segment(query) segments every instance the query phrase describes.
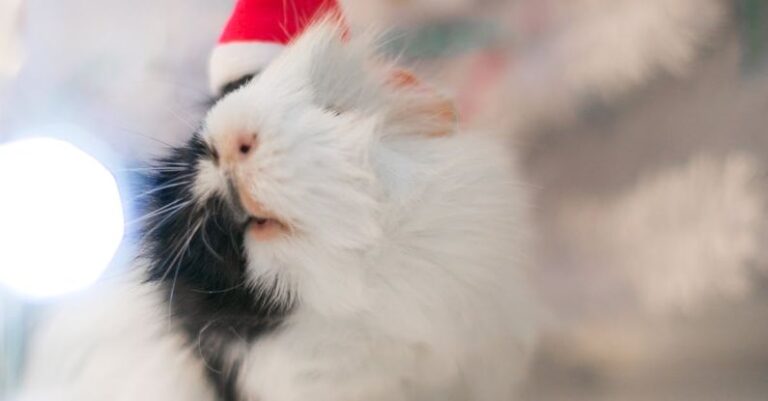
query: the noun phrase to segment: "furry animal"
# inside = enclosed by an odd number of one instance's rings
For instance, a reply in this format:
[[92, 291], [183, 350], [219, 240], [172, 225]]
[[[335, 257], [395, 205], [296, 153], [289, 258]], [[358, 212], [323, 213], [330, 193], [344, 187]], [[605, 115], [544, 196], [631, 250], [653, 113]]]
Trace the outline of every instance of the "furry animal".
[[158, 162], [148, 179], [146, 227], [134, 273], [101, 286], [60, 312], [41, 331], [33, 345], [22, 400], [63, 400], [388, 401], [511, 401], [534, 338], [534, 320], [522, 270], [525, 232], [524, 193], [516, 179], [510, 155], [499, 137], [458, 132], [445, 114], [443, 98], [406, 78], [392, 65], [378, 58], [370, 37], [347, 39], [331, 21], [312, 26], [263, 72], [219, 101], [210, 111], [199, 134]]

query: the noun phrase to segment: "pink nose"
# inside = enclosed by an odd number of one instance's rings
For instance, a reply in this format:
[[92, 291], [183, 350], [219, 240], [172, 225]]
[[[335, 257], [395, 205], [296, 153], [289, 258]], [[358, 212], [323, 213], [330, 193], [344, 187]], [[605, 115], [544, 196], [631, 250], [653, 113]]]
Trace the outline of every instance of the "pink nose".
[[241, 156], [247, 156], [251, 151], [254, 145], [254, 139], [249, 136], [239, 138], [238, 143], [238, 150]]
[[236, 163], [248, 157], [252, 153], [253, 153], [257, 145], [257, 137], [253, 134], [242, 134], [231, 137], [224, 141], [221, 141], [218, 147], [219, 153], [223, 162], [227, 164]]

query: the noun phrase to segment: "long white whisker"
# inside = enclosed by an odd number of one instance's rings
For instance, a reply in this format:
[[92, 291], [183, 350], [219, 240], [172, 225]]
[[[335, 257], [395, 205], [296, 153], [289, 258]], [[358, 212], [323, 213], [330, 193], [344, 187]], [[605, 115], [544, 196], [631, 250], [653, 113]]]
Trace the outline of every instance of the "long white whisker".
[[[200, 225], [201, 225], [201, 221], [198, 221], [190, 233], [184, 237], [180, 237], [180, 240], [173, 247], [172, 251], [174, 256], [170, 260], [167, 267], [165, 272], [159, 281], [164, 281], [167, 277], [169, 273], [173, 270], [175, 264], [181, 257], [186, 250]], [[167, 257], [164, 261], [168, 261]]]
[[177, 206], [172, 210], [167, 211], [166, 217], [164, 217], [157, 223], [148, 231], [144, 233], [144, 237], [149, 237], [163, 224], [170, 218], [180, 211], [184, 208], [188, 206], [193, 201], [187, 201]]
[[164, 105], [160, 105], [167, 111], [175, 118], [183, 124], [192, 131], [196, 131], [199, 127], [192, 122], [188, 119], [183, 117], [179, 112], [179, 111], [168, 105]]
[[237, 289], [243, 287], [246, 283], [243, 279], [239, 284], [220, 290], [213, 290], [207, 291], [203, 290], [193, 289], [191, 291], [203, 294], [217, 294], [229, 292]]
[[136, 195], [135, 199], [137, 199], [159, 192], [163, 190], [181, 186], [190, 183], [188, 179], [195, 174], [190, 174], [178, 178], [171, 181], [167, 184], [159, 187], [153, 188], [140, 194]]
[[202, 350], [202, 337], [204, 333], [216, 320], [216, 319], [210, 321], [203, 326], [199, 332], [197, 340], [198, 350], [199, 355], [206, 368], [211, 371], [220, 374], [223, 372], [216, 369], [209, 365]]
[[158, 209], [148, 213], [136, 219], [130, 221], [126, 223], [126, 226], [131, 226], [144, 221], [151, 218], [163, 215], [163, 214], [170, 213], [156, 225], [159, 225], [176, 212], [194, 202], [193, 200], [181, 201], [183, 200], [179, 199], [175, 201]]
[[175, 172], [188, 170], [189, 166], [185, 165], [179, 165], [177, 166], [170, 166], [148, 167], [140, 167], [117, 169], [114, 171], [118, 172]]
[[243, 344], [247, 344], [248, 343], [246, 339], [232, 326], [229, 326], [229, 331], [235, 335], [239, 339], [240, 339]]
[[164, 280], [168, 272], [175, 267], [175, 271], [168, 302], [168, 325], [171, 326], [172, 312], [172, 305], [175, 292], [175, 288], [181, 266], [182, 258], [183, 254], [187, 251], [191, 241], [201, 227], [204, 220], [200, 219], [197, 223], [192, 231], [188, 236], [182, 247], [177, 250], [176, 255], [169, 266], [168, 270], [161, 280]]
[[[207, 249], [216, 257], [219, 261], [224, 262], [224, 258], [218, 254], [210, 244], [207, 238], [206, 231], [202, 229], [201, 236], [202, 240]], [[209, 218], [209, 214], [207, 212], [203, 220], [207, 220]]]

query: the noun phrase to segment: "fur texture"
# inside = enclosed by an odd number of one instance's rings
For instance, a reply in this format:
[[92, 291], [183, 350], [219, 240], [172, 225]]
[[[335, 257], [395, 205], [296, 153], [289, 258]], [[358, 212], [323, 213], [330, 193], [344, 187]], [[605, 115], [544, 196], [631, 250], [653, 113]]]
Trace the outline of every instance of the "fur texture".
[[[314, 401], [496, 401], [513, 399], [514, 384], [521, 375], [534, 337], [532, 310], [523, 275], [524, 195], [514, 176], [514, 166], [500, 138], [452, 132], [436, 137], [428, 133], [443, 132], [446, 121], [431, 108], [440, 101], [435, 93], [417, 85], [403, 86], [393, 81], [394, 66], [376, 57], [370, 36], [347, 40], [331, 22], [314, 25], [261, 74], [217, 103], [208, 114], [201, 133], [160, 163], [152, 176], [143, 256], [138, 263], [149, 283], [121, 285], [139, 290], [107, 292], [119, 302], [75, 306], [42, 332], [28, 375], [27, 390], [62, 386], [57, 392], [78, 400], [105, 399], [106, 387], [122, 390], [126, 376], [147, 390], [139, 399]], [[81, 357], [91, 366], [104, 365], [97, 374], [76, 364], [63, 368], [69, 380], [47, 380], [43, 359], [61, 360]], [[256, 235], [249, 200], [280, 222], [279, 233], [265, 240]], [[214, 390], [201, 389], [192, 396], [175, 396], [181, 382], [196, 389], [205, 374]], [[57, 348], [61, 337], [97, 346]], [[63, 317], [73, 313], [94, 325], [81, 324]], [[111, 329], [117, 320], [124, 330]]]

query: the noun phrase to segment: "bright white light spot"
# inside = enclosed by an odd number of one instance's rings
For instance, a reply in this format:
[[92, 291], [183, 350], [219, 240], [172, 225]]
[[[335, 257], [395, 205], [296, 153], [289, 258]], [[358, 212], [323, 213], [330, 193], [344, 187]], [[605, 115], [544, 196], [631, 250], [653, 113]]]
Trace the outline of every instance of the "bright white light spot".
[[63, 294], [81, 289], [94, 282], [109, 264], [123, 237], [123, 212], [116, 182], [107, 169], [95, 159], [67, 142], [46, 138], [34, 138], [0, 145], [0, 283], [27, 297], [39, 298]]

